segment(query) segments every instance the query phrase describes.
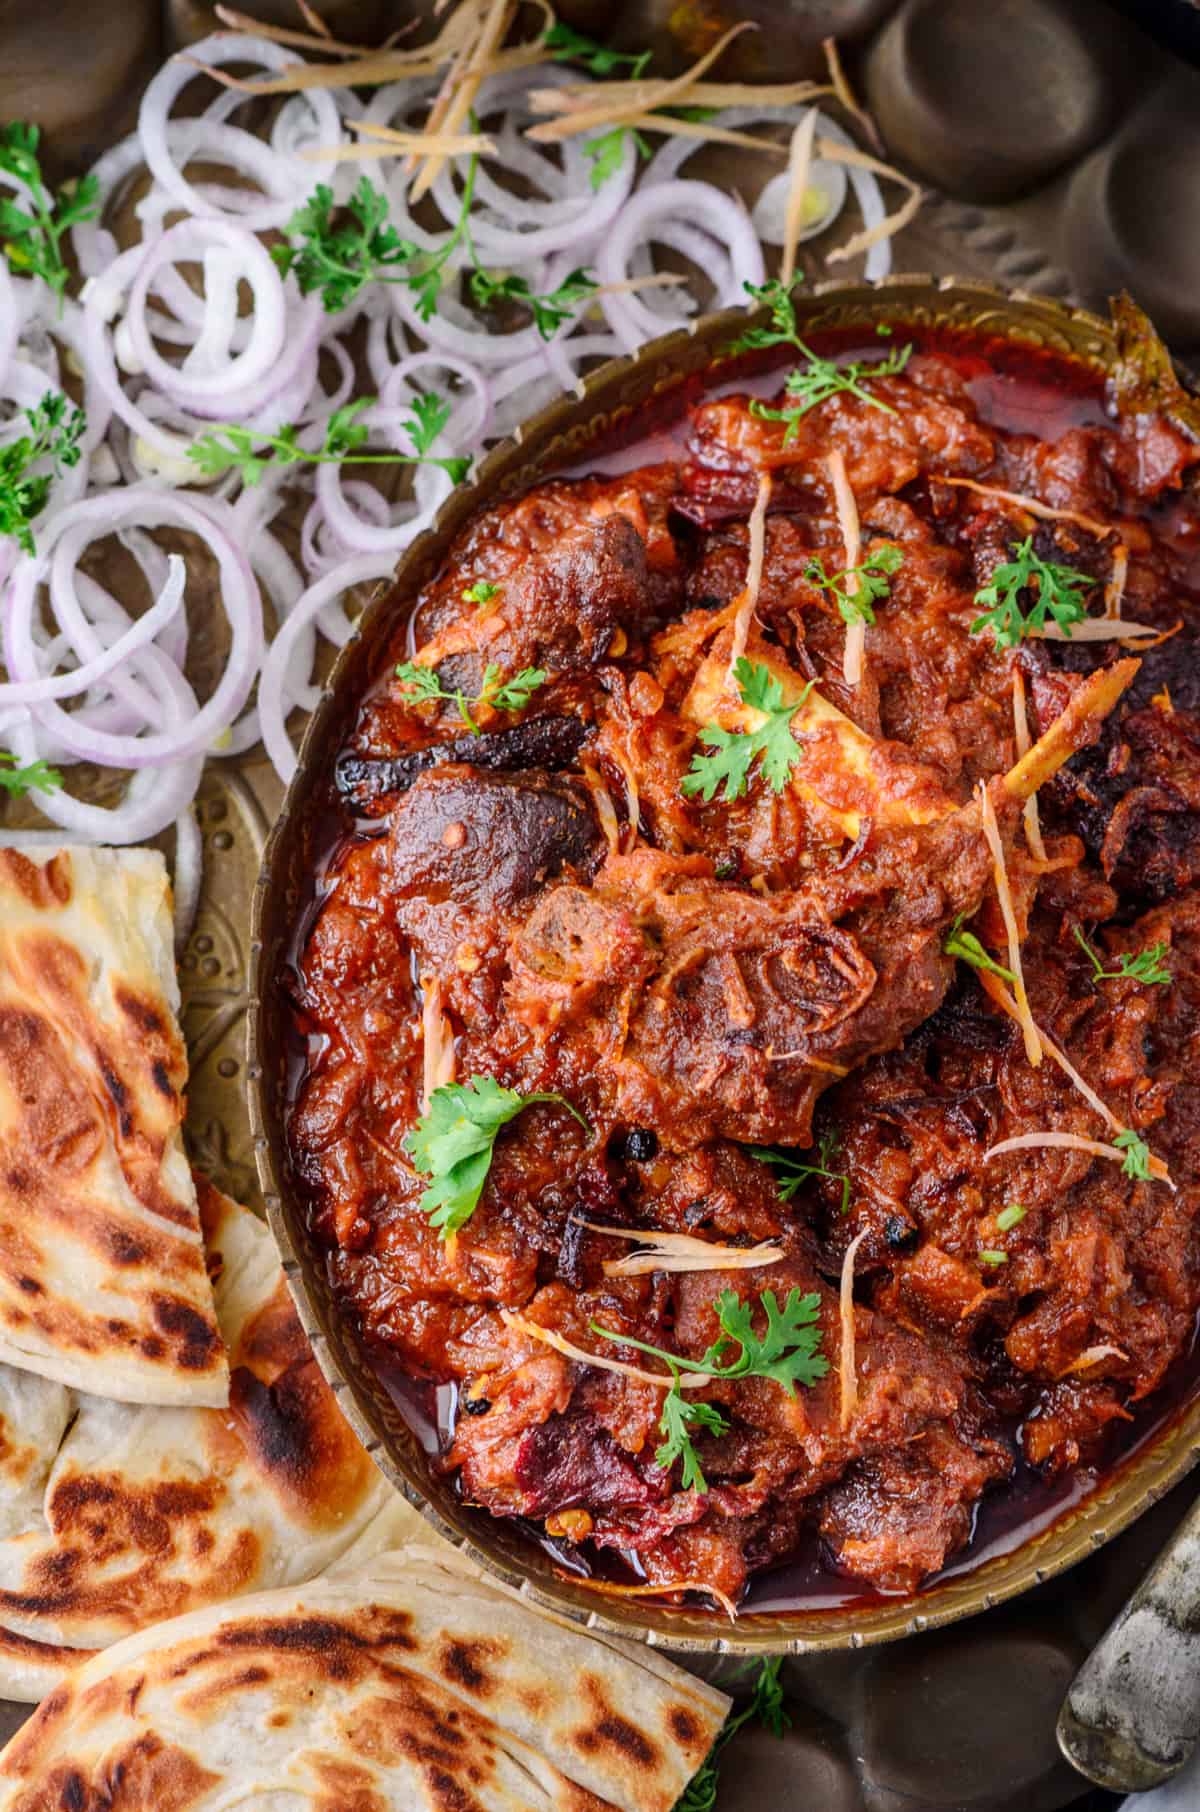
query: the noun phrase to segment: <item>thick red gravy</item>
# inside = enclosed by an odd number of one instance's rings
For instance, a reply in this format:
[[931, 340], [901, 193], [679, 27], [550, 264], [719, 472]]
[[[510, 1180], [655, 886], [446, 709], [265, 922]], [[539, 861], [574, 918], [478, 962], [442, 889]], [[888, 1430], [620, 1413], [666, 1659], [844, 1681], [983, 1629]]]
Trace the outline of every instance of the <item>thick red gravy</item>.
[[[1200, 662], [1196, 448], [1164, 421], [1111, 419], [1096, 380], [1042, 351], [897, 326], [892, 338], [820, 349], [866, 362], [912, 338], [908, 364], [787, 424], [754, 413], [751, 398], [783, 405], [778, 362], [707, 392], [696, 382], [577, 468], [476, 519], [404, 621], [340, 761], [326, 844], [296, 948], [291, 1162], [343, 1304], [356, 1316], [408, 1421], [469, 1504], [515, 1521], [573, 1574], [688, 1590], [707, 1583], [748, 1611], [829, 1607], [912, 1591], [1012, 1547], [1085, 1495], [1191, 1394], [1200, 1281]], [[663, 1374], [663, 1360], [595, 1334], [593, 1325], [693, 1361], [720, 1335], [720, 1292], [737, 1295], [763, 1330], [763, 1292], [809, 1299], [826, 1370], [789, 1395], [769, 1376], [706, 1383], [714, 1426], [690, 1428], [703, 1490], [657, 1459], [664, 1390], [572, 1355], [602, 1355]], [[684, 789], [707, 724], [752, 725], [728, 670], [749, 563], [749, 520], [769, 471], [762, 586], [744, 633], [750, 664], [825, 703], [791, 719], [799, 753], [777, 791], [757, 766], [736, 800]], [[431, 1223], [406, 1140], [449, 1070], [564, 1099], [526, 1108], [500, 1132], [479, 1205], [448, 1245]], [[1003, 969], [1010, 959], [976, 794], [982, 783], [996, 815], [1033, 1019], [1175, 1186], [1084, 1149], [1041, 1146], [986, 1155], [1006, 1139], [1047, 1131], [1109, 1142], [1115, 1133], [1054, 1061], [1032, 1065], [1021, 1029], [945, 942], [959, 916]], [[974, 600], [1027, 537], [1098, 618], [1107, 607], [1158, 630], [1107, 716], [1086, 706], [1131, 643], [1031, 637], [999, 648]], [[840, 457], [866, 555], [901, 552], [866, 633], [862, 680], [845, 681], [846, 622], [811, 570], [844, 568], [846, 524], [832, 473]], [[771, 1264], [616, 1276], [604, 1266], [637, 1248], [612, 1226], [782, 1251]], [[1001, 779], [1015, 764], [1014, 676], [1020, 675], [1032, 737], [1071, 722], [1070, 756], [1036, 793], [1044, 849]], [[473, 709], [476, 737], [451, 699], [417, 707], [393, 666], [416, 655], [452, 696], [533, 667], [545, 676], [523, 710]], [[839, 1278], [854, 1241], [853, 1402], [843, 1379]], [[788, 1196], [751, 1147], [783, 1149], [820, 1169]], [[1165, 983], [1119, 973], [1158, 944]], [[1015, 493], [1060, 513], [1048, 518], [970, 487]]]

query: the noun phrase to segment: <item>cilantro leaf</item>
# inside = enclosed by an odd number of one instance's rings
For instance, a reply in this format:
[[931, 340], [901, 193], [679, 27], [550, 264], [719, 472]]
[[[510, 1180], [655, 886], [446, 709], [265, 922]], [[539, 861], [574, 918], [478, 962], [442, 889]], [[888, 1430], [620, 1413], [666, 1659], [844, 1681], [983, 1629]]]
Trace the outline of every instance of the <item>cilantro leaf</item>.
[[[849, 626], [859, 622], [872, 626], [876, 620], [873, 605], [889, 596], [891, 577], [903, 563], [903, 551], [895, 545], [885, 544], [872, 552], [858, 566], [828, 575], [819, 556], [812, 559], [805, 570], [805, 578], [818, 589], [827, 591], [835, 603], [844, 622]], [[849, 589], [851, 580], [856, 581], [854, 590]]]
[[728, 1421], [717, 1406], [690, 1399], [682, 1393], [677, 1373], [674, 1384], [664, 1400], [659, 1426], [664, 1439], [655, 1452], [656, 1464], [667, 1472], [678, 1459], [681, 1463], [680, 1483], [683, 1490], [707, 1491], [707, 1484], [691, 1439], [691, 1428], [698, 1428], [719, 1436], [728, 1431]]
[[408, 661], [397, 666], [395, 673], [413, 705], [443, 700], [455, 703], [463, 721], [474, 734], [480, 733], [470, 711], [471, 706], [484, 705], [500, 711], [516, 713], [525, 709], [532, 695], [548, 679], [546, 669], [525, 668], [507, 682], [501, 682], [499, 668], [490, 662], [485, 669], [480, 693], [470, 698], [460, 689], [449, 691], [443, 688], [434, 670]]
[[787, 423], [784, 446], [795, 438], [802, 417], [837, 393], [849, 393], [885, 413], [895, 415], [895, 409], [864, 386], [869, 378], [896, 374], [904, 370], [913, 351], [912, 343], [892, 350], [881, 361], [859, 361], [843, 366], [814, 352], [799, 334], [792, 293], [802, 280], [797, 276], [789, 286], [774, 278], [763, 285], [743, 284], [748, 296], [769, 309], [770, 325], [750, 328], [729, 346], [732, 353], [790, 344], [805, 356], [806, 366], [793, 370], [784, 384], [787, 395], [799, 400], [779, 410], [756, 399], [751, 400], [750, 412], [761, 419]]
[[743, 288], [753, 301], [768, 307], [770, 312], [770, 326], [750, 328], [731, 344], [728, 350], [732, 354], [784, 344], [793, 345], [802, 350], [807, 350], [799, 336], [792, 293], [804, 280], [798, 274], [788, 285], [777, 279], [770, 279], [760, 287], [745, 281]]
[[[820, 1296], [816, 1293], [803, 1294], [794, 1287], [781, 1307], [773, 1291], [761, 1291], [757, 1305], [742, 1301], [731, 1288], [721, 1292], [714, 1302], [721, 1334], [697, 1361], [592, 1321], [590, 1331], [612, 1342], [632, 1347], [664, 1362], [674, 1375], [684, 1371], [721, 1380], [755, 1376], [772, 1379], [793, 1396], [797, 1382], [810, 1387], [828, 1372], [828, 1362], [819, 1351], [823, 1332], [819, 1324]], [[762, 1337], [754, 1333], [753, 1316], [756, 1306], [765, 1313], [767, 1325]], [[727, 1362], [725, 1356], [734, 1342], [742, 1348], [736, 1359]]]
[[1133, 1130], [1127, 1129], [1114, 1136], [1113, 1143], [1116, 1148], [1124, 1152], [1123, 1174], [1135, 1180], [1151, 1180], [1151, 1154], [1147, 1142]]
[[434, 456], [428, 450], [449, 417], [450, 405], [435, 395], [418, 395], [412, 404], [413, 415], [402, 422], [416, 449], [412, 455], [395, 452], [371, 454], [360, 451], [370, 435], [367, 426], [358, 418], [377, 400], [371, 397], [360, 398], [339, 408], [328, 420], [323, 445], [314, 451], [302, 446], [295, 426], [286, 426], [273, 435], [248, 429], [226, 423], [194, 441], [187, 454], [205, 477], [217, 477], [236, 470], [248, 487], [257, 484], [272, 465], [305, 462], [312, 464], [430, 464], [440, 467], [457, 484], [468, 474], [470, 457]]
[[500, 587], [496, 584], [486, 580], [479, 580], [461, 592], [462, 601], [475, 604], [481, 607], [491, 602], [499, 593]]
[[[12, 536], [27, 555], [36, 553], [32, 525], [48, 501], [53, 478], [80, 462], [81, 440], [86, 424], [84, 414], [60, 392], [47, 391], [38, 403], [23, 412], [30, 431], [0, 447], [0, 536]], [[44, 459], [50, 461], [51, 473], [34, 473], [32, 468]]]
[[394, 267], [411, 263], [420, 253], [420, 248], [385, 224], [389, 207], [388, 198], [363, 176], [343, 210], [335, 207], [333, 192], [326, 184], [317, 185], [311, 197], [292, 217], [285, 230], [299, 245], [286, 242], [272, 247], [271, 256], [283, 274], [293, 273], [303, 294], [319, 292], [326, 313], [336, 313], [347, 307], [367, 284], [373, 281], [405, 281], [391, 273]]
[[422, 393], [415, 397], [411, 406], [411, 415], [405, 418], [404, 426], [411, 439], [415, 452], [419, 455], [426, 454], [449, 420], [451, 409], [449, 401], [432, 393]]
[[413, 662], [406, 662], [396, 666], [396, 677], [401, 680], [407, 697], [414, 703], [422, 703], [447, 698], [452, 698], [456, 695], [444, 691], [434, 669], [421, 666]]
[[1112, 979], [1131, 979], [1149, 985], [1169, 985], [1172, 978], [1165, 961], [1170, 947], [1164, 942], [1157, 942], [1136, 953], [1122, 953], [1117, 959], [1118, 967], [1114, 970], [1104, 968], [1102, 959], [1089, 945], [1080, 927], [1075, 926], [1074, 937], [1091, 963], [1096, 981]]
[[584, 268], [573, 269], [554, 291], [543, 294], [534, 293], [527, 280], [519, 276], [494, 277], [477, 265], [470, 278], [471, 296], [479, 307], [489, 307], [502, 300], [516, 303], [529, 309], [541, 338], [549, 340], [564, 323], [576, 314], [581, 305], [599, 289], [598, 281]]
[[584, 154], [592, 163], [589, 181], [593, 190], [598, 190], [620, 167], [623, 158], [626, 136], [630, 134], [638, 155], [644, 160], [651, 156], [649, 144], [641, 132], [630, 126], [618, 125], [606, 132], [584, 140], [581, 147]]
[[790, 372], [784, 387], [787, 395], [799, 400], [782, 408], [772, 408], [755, 397], [750, 404], [750, 413], [761, 419], [786, 423], [783, 445], [789, 445], [798, 434], [800, 421], [810, 412], [836, 394], [847, 393], [888, 415], [896, 415], [896, 409], [864, 387], [868, 379], [896, 374], [903, 371], [913, 350], [912, 343], [892, 350], [884, 360], [869, 362], [857, 361], [844, 366], [813, 352], [802, 342], [798, 342], [807, 357], [807, 364]]
[[57, 296], [60, 306], [70, 276], [62, 255], [61, 239], [70, 227], [98, 215], [100, 205], [98, 180], [93, 176], [63, 186], [56, 198], [45, 184], [38, 157], [39, 127], [14, 121], [0, 129], [0, 169], [22, 184], [29, 201], [25, 208], [9, 197], [0, 198], [0, 241], [10, 266], [20, 273], [42, 278]]
[[782, 682], [765, 664], [754, 664], [741, 656], [733, 668], [743, 704], [763, 715], [764, 721], [750, 732], [731, 732], [712, 722], [700, 731], [700, 741], [715, 752], [709, 755], [695, 755], [681, 786], [686, 797], [700, 793], [705, 802], [711, 802], [723, 781], [725, 801], [734, 801], [747, 791], [754, 760], [759, 759], [759, 770], [774, 791], [782, 791], [801, 752], [791, 732], [792, 719], [804, 706], [815, 682], [809, 680], [796, 702], [785, 704]]
[[418, 1202], [445, 1240], [468, 1223], [478, 1204], [491, 1165], [496, 1139], [501, 1129], [533, 1103], [555, 1103], [566, 1108], [586, 1128], [587, 1122], [561, 1094], [538, 1092], [523, 1095], [484, 1075], [473, 1075], [467, 1084], [448, 1084], [434, 1090], [427, 1109], [403, 1143], [417, 1170], [431, 1179]]
[[955, 917], [943, 946], [945, 954], [965, 962], [974, 969], [990, 972], [1014, 986], [1016, 979], [1013, 972], [995, 961], [975, 934], [962, 929], [965, 914], [961, 913]]
[[555, 61], [578, 61], [592, 74], [603, 78], [621, 68], [629, 68], [631, 80], [640, 79], [653, 56], [649, 50], [637, 54], [623, 53], [610, 49], [565, 24], [556, 21], [546, 32], [541, 43]]
[[[1071, 625], [1086, 617], [1084, 593], [1098, 582], [1090, 575], [1043, 559], [1033, 551], [1032, 534], [1019, 544], [1011, 544], [1013, 559], [996, 566], [989, 584], [976, 592], [975, 603], [985, 608], [971, 625], [972, 635], [989, 628], [999, 650], [1015, 648], [1026, 636], [1044, 630], [1049, 615], [1069, 638]], [[1027, 613], [1022, 611], [1021, 597], [1035, 587], [1033, 602]]]
[[40, 759], [26, 765], [20, 765], [17, 757], [8, 751], [0, 751], [0, 788], [11, 796], [21, 796], [31, 790], [54, 791], [62, 786], [62, 774]]
[[547, 678], [547, 671], [539, 668], [527, 668], [520, 671], [510, 680], [498, 685], [499, 670], [490, 664], [485, 672], [480, 700], [495, 709], [507, 712], [519, 712], [526, 708], [533, 693], [543, 685]]
[[844, 1215], [849, 1211], [850, 1179], [848, 1174], [832, 1170], [829, 1166], [831, 1153], [824, 1141], [819, 1153], [822, 1161], [818, 1164], [805, 1163], [792, 1151], [776, 1147], [751, 1146], [747, 1148], [752, 1156], [766, 1164], [773, 1170], [780, 1199], [787, 1201], [792, 1199], [804, 1181], [815, 1176], [842, 1183], [840, 1212]]
[[820, 1298], [816, 1292], [804, 1294], [794, 1287], [781, 1307], [773, 1290], [762, 1291], [760, 1301], [768, 1322], [763, 1336], [754, 1334], [752, 1307], [728, 1288], [715, 1300], [722, 1336], [705, 1355], [717, 1363], [731, 1339], [737, 1341], [743, 1350], [733, 1365], [722, 1366], [714, 1375], [726, 1378], [753, 1376], [771, 1379], [792, 1397], [797, 1383], [809, 1388], [828, 1372], [828, 1361], [821, 1355]]
[[[733, 1290], [726, 1289], [714, 1301], [722, 1334], [697, 1361], [591, 1321], [590, 1331], [614, 1343], [628, 1346], [657, 1358], [667, 1366], [673, 1381], [662, 1406], [659, 1426], [665, 1440], [656, 1451], [656, 1462], [665, 1469], [681, 1459], [683, 1489], [707, 1490], [689, 1433], [692, 1426], [719, 1435], [727, 1431], [728, 1421], [716, 1407], [686, 1399], [680, 1388], [680, 1374], [685, 1371], [721, 1380], [757, 1376], [771, 1379], [793, 1397], [797, 1383], [809, 1387], [826, 1374], [829, 1364], [820, 1352], [819, 1296], [791, 1290], [782, 1308], [772, 1290], [761, 1292], [759, 1303], [768, 1324], [761, 1338], [753, 1330], [754, 1305], [741, 1301]], [[724, 1356], [735, 1341], [742, 1348], [736, 1360], [726, 1363]]]

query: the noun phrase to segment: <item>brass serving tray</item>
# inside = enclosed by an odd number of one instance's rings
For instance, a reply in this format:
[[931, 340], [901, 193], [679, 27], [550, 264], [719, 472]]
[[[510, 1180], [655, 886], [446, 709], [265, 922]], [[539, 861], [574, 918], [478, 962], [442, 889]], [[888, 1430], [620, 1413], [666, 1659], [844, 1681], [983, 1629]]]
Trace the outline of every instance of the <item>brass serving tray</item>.
[[[439, 570], [454, 537], [477, 509], [523, 490], [552, 472], [581, 463], [598, 437], [614, 433], [648, 400], [665, 396], [692, 375], [719, 369], [724, 348], [746, 322], [740, 310], [703, 318], [595, 372], [484, 458], [473, 482], [454, 491], [434, 525], [405, 552], [393, 582], [370, 601], [352, 641], [342, 650], [304, 740], [300, 765], [267, 843], [253, 901], [247, 1072], [253, 1144], [267, 1210], [297, 1307], [321, 1365], [350, 1422], [385, 1474], [438, 1530], [512, 1587], [588, 1626], [680, 1652], [752, 1654], [860, 1648], [936, 1627], [994, 1606], [1062, 1572], [1114, 1537], [1182, 1477], [1200, 1456], [1200, 1394], [1190, 1401], [1093, 1493], [1021, 1545], [915, 1595], [825, 1610], [746, 1614], [733, 1623], [710, 1611], [602, 1595], [556, 1569], [550, 1557], [508, 1525], [467, 1509], [435, 1474], [329, 1289], [323, 1254], [313, 1240], [289, 1178], [284, 1135], [287, 1054], [285, 972], [317, 854], [319, 795], [396, 617]], [[874, 328], [881, 321], [956, 328], [1053, 351], [1103, 374], [1116, 356], [1112, 329], [1096, 315], [1045, 298], [971, 281], [911, 274], [876, 285], [817, 283], [796, 307], [802, 330]]]

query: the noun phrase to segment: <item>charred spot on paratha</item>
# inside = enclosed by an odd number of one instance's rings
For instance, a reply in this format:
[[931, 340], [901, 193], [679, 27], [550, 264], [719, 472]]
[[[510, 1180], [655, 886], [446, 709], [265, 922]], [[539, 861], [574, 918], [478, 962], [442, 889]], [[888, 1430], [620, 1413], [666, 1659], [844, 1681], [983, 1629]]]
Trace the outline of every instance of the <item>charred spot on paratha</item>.
[[157, 1325], [174, 1345], [174, 1361], [185, 1370], [208, 1370], [224, 1350], [216, 1331], [192, 1305], [178, 1298], [156, 1294], [151, 1300], [151, 1313]]
[[592, 1755], [607, 1750], [619, 1755], [637, 1767], [649, 1771], [659, 1767], [662, 1759], [656, 1745], [640, 1730], [619, 1713], [611, 1702], [603, 1682], [590, 1672], [584, 1670], [579, 1683], [581, 1693], [590, 1703], [594, 1715], [589, 1723], [572, 1734], [572, 1741], [584, 1755]]
[[507, 1652], [507, 1645], [488, 1638], [469, 1640], [448, 1638], [439, 1646], [438, 1667], [443, 1677], [453, 1686], [461, 1688], [484, 1699], [497, 1690], [499, 1678], [488, 1671], [489, 1665], [502, 1661]]

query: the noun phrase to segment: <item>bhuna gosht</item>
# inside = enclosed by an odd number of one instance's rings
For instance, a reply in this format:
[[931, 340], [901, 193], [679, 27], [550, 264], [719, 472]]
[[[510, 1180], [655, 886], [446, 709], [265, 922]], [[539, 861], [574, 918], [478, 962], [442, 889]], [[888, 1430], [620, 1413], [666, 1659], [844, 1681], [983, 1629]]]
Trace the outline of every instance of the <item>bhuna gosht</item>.
[[831, 362], [801, 340], [778, 293], [770, 339], [787, 363], [740, 391], [693, 395], [676, 423], [594, 475], [545, 482], [478, 515], [417, 603], [398, 597], [391, 656], [331, 777], [342, 813], [298, 948], [294, 1006], [305, 1057], [289, 1117], [290, 1157], [341, 1297], [392, 1374], [454, 1387], [439, 1460], [468, 1504], [524, 1521], [592, 1574], [737, 1602], [751, 1574], [805, 1549], [867, 1589], [912, 1591], [968, 1542], [983, 1494], [1101, 1464], [1121, 1426], [1190, 1349], [1200, 1293], [1195, 1221], [1200, 1199], [1200, 528], [1200, 445], [1164, 415], [1107, 412], [1098, 388], [1045, 361], [1005, 375], [994, 346], [896, 330]]

